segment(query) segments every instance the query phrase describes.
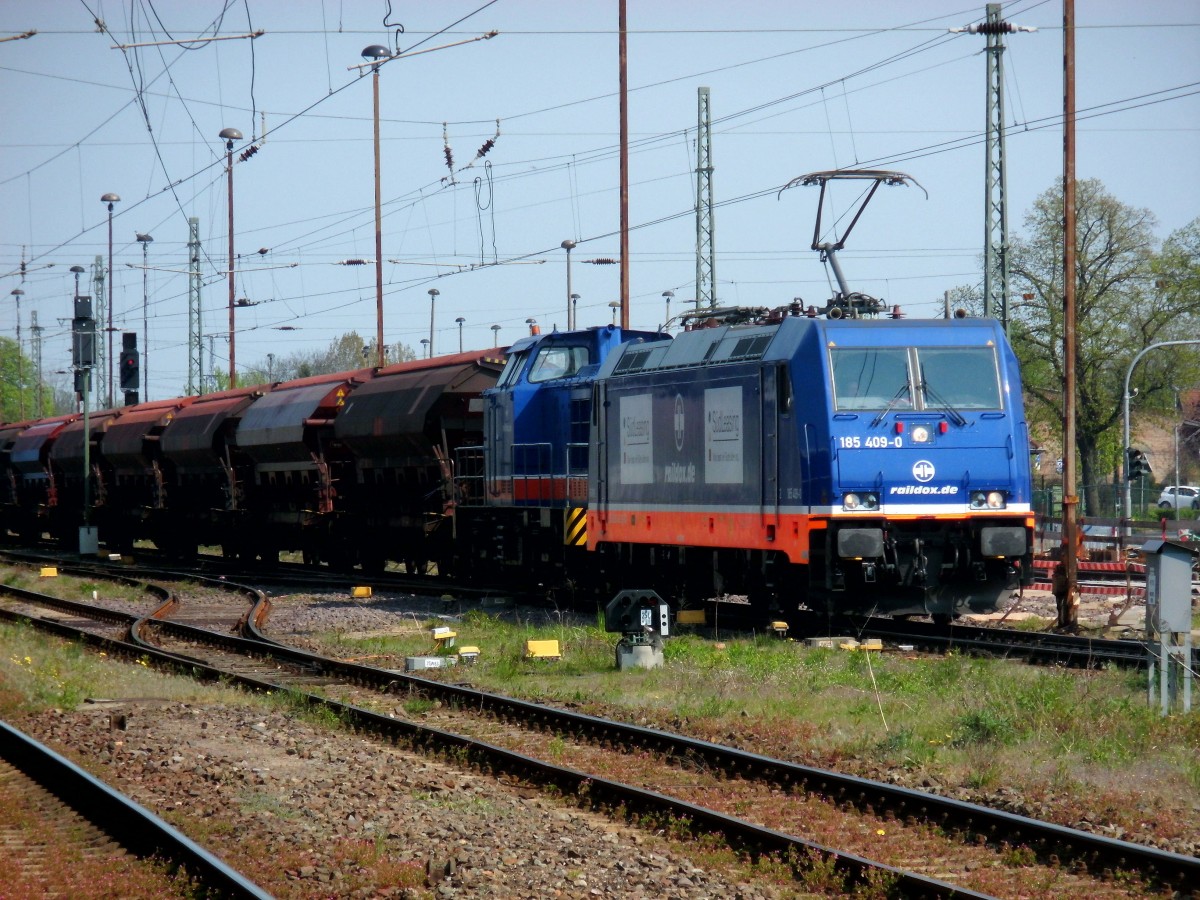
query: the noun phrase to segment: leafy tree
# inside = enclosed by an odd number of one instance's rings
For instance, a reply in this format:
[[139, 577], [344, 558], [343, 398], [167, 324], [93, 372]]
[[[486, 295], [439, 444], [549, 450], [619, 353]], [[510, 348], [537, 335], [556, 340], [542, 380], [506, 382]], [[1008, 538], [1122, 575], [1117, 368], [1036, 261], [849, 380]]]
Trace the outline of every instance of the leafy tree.
[[[376, 360], [367, 343], [355, 330], [333, 339], [326, 348], [298, 352], [269, 361], [262, 361], [247, 369], [239, 378], [240, 384], [265, 383], [269, 381], [283, 381], [372, 367]], [[410, 347], [402, 343], [388, 346], [387, 359], [389, 364], [416, 359], [416, 354]]]
[[[1134, 356], [1151, 344], [1200, 334], [1200, 293], [1196, 289], [1196, 251], [1200, 230], [1196, 222], [1169, 238], [1161, 255], [1155, 253], [1154, 216], [1150, 211], [1127, 206], [1109, 194], [1098, 179], [1078, 180], [1076, 190], [1076, 440], [1086, 513], [1100, 513], [1098, 481], [1120, 464], [1124, 377]], [[1037, 199], [1025, 220], [1027, 236], [1013, 241], [1009, 257], [1011, 283], [1010, 336], [1022, 366], [1031, 420], [1059, 431], [1064, 414], [1063, 303], [1063, 198], [1061, 181]], [[1146, 354], [1134, 371], [1130, 389], [1137, 389], [1139, 410], [1172, 408], [1175, 384], [1195, 384], [1200, 371], [1200, 354], [1167, 350]]]
[[27, 356], [18, 353], [17, 341], [0, 336], [0, 421], [13, 422], [50, 415], [55, 408], [53, 388], [43, 382], [41, 410], [37, 404], [37, 373], [33, 363]]

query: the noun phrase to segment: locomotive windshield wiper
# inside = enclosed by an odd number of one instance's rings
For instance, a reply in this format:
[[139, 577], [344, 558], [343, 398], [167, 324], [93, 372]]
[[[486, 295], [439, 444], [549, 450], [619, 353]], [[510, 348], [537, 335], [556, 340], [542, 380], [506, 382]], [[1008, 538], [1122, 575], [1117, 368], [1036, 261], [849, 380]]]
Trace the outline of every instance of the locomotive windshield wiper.
[[893, 409], [903, 396], [910, 393], [910, 386], [907, 380], [904, 383], [885, 407], [871, 422], [870, 427], [874, 427], [881, 423], [889, 412]]
[[926, 397], [933, 400], [935, 407], [944, 410], [952, 421], [960, 427], [965, 426], [967, 422], [960, 412], [956, 409], [937, 392], [930, 386], [925, 376], [924, 368], [922, 365], [921, 370], [922, 385], [921, 386]]

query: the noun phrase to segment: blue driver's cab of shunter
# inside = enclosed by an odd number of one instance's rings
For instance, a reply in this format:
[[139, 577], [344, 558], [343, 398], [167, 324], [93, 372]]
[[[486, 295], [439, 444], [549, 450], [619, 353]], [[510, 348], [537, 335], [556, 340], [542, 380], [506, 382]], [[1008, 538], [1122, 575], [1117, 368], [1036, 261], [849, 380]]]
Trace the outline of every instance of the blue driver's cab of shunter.
[[513, 343], [497, 386], [484, 392], [485, 418], [486, 503], [500, 505], [567, 506], [586, 501], [593, 380], [600, 366], [610, 352], [625, 342], [670, 340], [669, 335], [658, 332], [629, 331], [610, 325], [577, 331], [534, 334]]

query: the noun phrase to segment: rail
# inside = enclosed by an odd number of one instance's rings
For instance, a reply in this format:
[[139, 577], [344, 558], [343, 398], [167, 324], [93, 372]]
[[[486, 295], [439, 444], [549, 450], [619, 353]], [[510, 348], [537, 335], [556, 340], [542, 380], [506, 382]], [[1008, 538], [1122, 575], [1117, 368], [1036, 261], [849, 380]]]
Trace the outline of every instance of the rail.
[[142, 858], [162, 857], [175, 861], [203, 885], [211, 896], [266, 899], [272, 896], [158, 817], [55, 752], [0, 720], [0, 756], [134, 854]]

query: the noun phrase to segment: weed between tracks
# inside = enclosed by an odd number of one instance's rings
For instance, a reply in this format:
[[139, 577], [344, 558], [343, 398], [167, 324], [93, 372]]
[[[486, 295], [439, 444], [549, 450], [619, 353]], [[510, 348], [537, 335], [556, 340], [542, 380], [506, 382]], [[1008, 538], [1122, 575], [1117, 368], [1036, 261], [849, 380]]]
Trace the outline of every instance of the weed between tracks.
[[[433, 677], [468, 682], [480, 688], [670, 729], [764, 753], [938, 790], [1073, 825], [1085, 820], [1133, 834], [1197, 841], [1194, 811], [1200, 807], [1200, 713], [1163, 717], [1146, 702], [1145, 674], [1116, 669], [1089, 672], [1028, 666], [1018, 662], [951, 654], [941, 657], [819, 650], [769, 635], [716, 641], [687, 633], [669, 638], [664, 645], [664, 668], [616, 672], [614, 647], [618, 637], [597, 626], [513, 623], [474, 610], [455, 623], [459, 644], [477, 645], [482, 652], [474, 665], [441, 670]], [[431, 652], [427, 631], [361, 638], [327, 634], [326, 644], [346, 656], [373, 655], [398, 658]], [[525, 640], [559, 639], [564, 659], [556, 662], [523, 660]], [[410, 715], [420, 715], [419, 699], [404, 707]]]

